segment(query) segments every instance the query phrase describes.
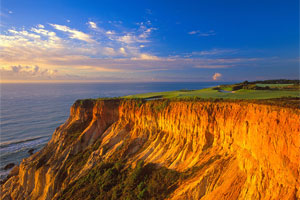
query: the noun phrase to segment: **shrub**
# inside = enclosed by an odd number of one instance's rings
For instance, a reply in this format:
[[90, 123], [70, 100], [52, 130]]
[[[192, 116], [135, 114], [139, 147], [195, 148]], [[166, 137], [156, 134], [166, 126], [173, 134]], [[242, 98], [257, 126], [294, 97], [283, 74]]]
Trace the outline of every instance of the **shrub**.
[[181, 173], [169, 169], [150, 164], [145, 165], [143, 161], [139, 161], [134, 169], [128, 168], [124, 169], [124, 163], [119, 162], [115, 163], [111, 163], [103, 162], [89, 171], [89, 173], [76, 181], [65, 189], [59, 199], [125, 199], [165, 199], [176, 187], [169, 188], [170, 186], [175, 184], [179, 179], [179, 174]]

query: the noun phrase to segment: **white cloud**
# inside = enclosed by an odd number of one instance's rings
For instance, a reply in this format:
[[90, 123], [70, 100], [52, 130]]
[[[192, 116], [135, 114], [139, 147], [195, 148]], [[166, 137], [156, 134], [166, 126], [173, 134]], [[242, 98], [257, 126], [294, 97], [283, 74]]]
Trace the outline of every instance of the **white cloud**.
[[16, 31], [16, 30], [11, 29], [7, 31], [9, 31], [9, 32], [15, 35], [26, 36], [24, 37], [36, 39], [40, 38], [40, 36], [32, 33], [28, 33], [30, 32], [24, 30], [20, 31]]
[[198, 31], [192, 31], [188, 32], [188, 34], [193, 35], [198, 33]]
[[231, 54], [237, 53], [239, 51], [236, 49], [218, 49], [214, 48], [216, 49], [206, 50], [195, 52], [191, 52], [193, 53], [188, 54], [188, 58], [190, 56], [212, 56], [216, 55]]
[[63, 31], [64, 32], [69, 33], [69, 37], [72, 39], [76, 39], [88, 42], [90, 43], [91, 42], [96, 42], [92, 39], [91, 39], [90, 35], [87, 34], [82, 32], [75, 29], [72, 29], [64, 25], [53, 24], [49, 24], [57, 30]]
[[105, 32], [107, 33], [105, 34], [110, 35], [114, 35], [115, 33], [115, 32], [110, 30]]
[[8, 11], [9, 14], [13, 14], [13, 12], [12, 11]]
[[139, 57], [135, 57], [131, 59], [133, 60], [146, 60], [157, 61], [161, 59], [159, 57], [148, 54], [143, 53], [142, 55], [141, 53]]
[[17, 65], [19, 66], [15, 66], [3, 67], [0, 69], [0, 71], [1, 76], [3, 76], [7, 79], [16, 79], [21, 78], [25, 79], [30, 78], [43, 78], [41, 79], [48, 78], [54, 78], [58, 73], [58, 71], [56, 70], [47, 69], [43, 69], [38, 66], [25, 66]]
[[187, 33], [191, 35], [196, 35], [202, 37], [212, 36], [216, 35], [215, 31], [214, 30], [206, 31], [208, 32], [203, 32], [199, 30], [193, 30], [195, 31], [191, 31]]
[[98, 28], [96, 23], [91, 21], [88, 22], [88, 23], [92, 29], [97, 29]]
[[42, 36], [46, 36], [50, 38], [48, 39], [55, 40], [59, 40], [61, 39], [57, 37], [55, 32], [46, 30], [42, 28], [39, 29], [33, 28], [30, 30], [36, 33], [41, 35]]
[[219, 80], [222, 76], [222, 74], [220, 73], [215, 73], [212, 77], [213, 80]]
[[[153, 30], [157, 30], [157, 28], [149, 27], [147, 27], [142, 21], [141, 23], [137, 23], [138, 26], [139, 24], [139, 28], [136, 30], [132, 32], [128, 32], [122, 35], [117, 36], [112, 38], [112, 36], [110, 39], [114, 40], [127, 44], [131, 45], [135, 45], [137, 47], [144, 44], [140, 44], [143, 43], [150, 43], [149, 38]], [[111, 35], [116, 33], [108, 31], [107, 34]], [[150, 24], [152, 23], [148, 22], [145, 24]]]
[[120, 53], [124, 55], [127, 55], [126, 51], [124, 47], [121, 47], [119, 50]]
[[148, 39], [147, 41], [145, 34], [142, 34], [138, 36], [130, 34], [127, 34], [116, 38], [116, 42], [117, 41], [127, 44], [131, 44], [144, 43], [148, 43], [149, 41]]
[[135, 36], [129, 34], [127, 35], [122, 36], [117, 39], [119, 41], [127, 44], [131, 44], [137, 42], [136, 38], [135, 37]]
[[115, 56], [117, 53], [113, 48], [109, 47], [105, 47], [104, 50], [104, 55], [111, 56]]
[[[57, 78], [59, 75], [52, 75], [58, 69], [61, 74], [71, 73], [71, 75], [77, 75], [91, 77], [103, 76], [108, 73], [113, 73], [117, 76], [122, 76], [123, 74], [137, 72], [148, 72], [168, 70], [180, 70], [195, 69], [193, 70], [228, 68], [235, 66], [243, 66], [247, 67], [256, 63], [261, 62], [261, 59], [255, 58], [246, 58], [236, 57], [228, 59], [222, 54], [234, 53], [234, 50], [220, 49], [214, 49], [196, 52], [180, 55], [161, 57], [154, 53], [148, 51], [145, 47], [145, 42], [147, 47], [151, 47], [151, 34], [155, 28], [151, 28], [148, 22], [145, 23], [139, 23], [135, 29], [128, 29], [120, 24], [114, 25], [107, 30], [100, 28], [90, 30], [99, 42], [80, 42], [83, 41], [92, 41], [91, 36], [77, 30], [62, 25], [50, 24], [54, 29], [47, 30], [48, 26], [38, 25], [28, 29], [23, 28], [18, 30], [14, 29], [10, 29], [0, 34], [0, 49], [1, 47], [0, 61], [2, 69], [1, 73], [9, 77], [22, 78], [22, 76], [27, 77], [42, 77], [42, 74]], [[61, 36], [57, 33], [60, 31], [67, 33], [70, 37]], [[215, 78], [219, 79], [221, 74], [216, 72]], [[37, 69], [33, 67], [27, 67], [25, 66], [42, 66]]]

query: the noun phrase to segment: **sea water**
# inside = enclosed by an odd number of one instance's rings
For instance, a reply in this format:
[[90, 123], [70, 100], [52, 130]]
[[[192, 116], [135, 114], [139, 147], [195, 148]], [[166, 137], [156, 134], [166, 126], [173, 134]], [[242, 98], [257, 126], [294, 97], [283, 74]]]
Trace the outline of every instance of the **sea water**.
[[80, 83], [47, 83], [43, 83], [39, 84], [35, 83], [17, 84], [1, 84], [0, 115], [0, 178], [3, 179], [10, 171], [3, 168], [9, 163], [19, 164], [22, 159], [29, 156], [28, 151], [33, 148], [35, 152], [41, 149], [50, 139], [56, 127], [62, 124], [68, 118], [70, 107], [78, 99], [105, 97], [116, 97], [141, 93], [168, 91], [184, 89], [200, 89], [219, 85], [225, 83], [215, 82], [185, 83], [179, 83]]

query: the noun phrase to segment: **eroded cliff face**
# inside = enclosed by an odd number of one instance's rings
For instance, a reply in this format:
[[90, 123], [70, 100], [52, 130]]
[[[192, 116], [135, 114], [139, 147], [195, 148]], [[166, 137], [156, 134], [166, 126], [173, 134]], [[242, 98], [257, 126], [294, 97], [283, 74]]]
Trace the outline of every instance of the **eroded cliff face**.
[[99, 163], [106, 160], [113, 161], [121, 158], [126, 161], [127, 165], [134, 168], [137, 162], [143, 159], [145, 163], [153, 163], [181, 173], [193, 169], [193, 174], [187, 178], [178, 180], [168, 199], [300, 199], [300, 125], [299, 110], [265, 105], [260, 105], [243, 102], [209, 102], [155, 101], [143, 102], [131, 100], [86, 100], [77, 102], [72, 106], [69, 119], [62, 125], [56, 129], [51, 140], [45, 148], [23, 161], [20, 166], [15, 168], [10, 178], [1, 188], [2, 199], [58, 199], [66, 187], [85, 175]]

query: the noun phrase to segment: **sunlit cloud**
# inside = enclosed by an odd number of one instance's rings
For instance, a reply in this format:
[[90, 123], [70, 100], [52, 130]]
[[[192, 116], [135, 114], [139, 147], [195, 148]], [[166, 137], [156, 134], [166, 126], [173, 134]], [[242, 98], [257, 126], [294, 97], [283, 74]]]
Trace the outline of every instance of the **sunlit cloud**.
[[[151, 22], [137, 23], [135, 28], [130, 28], [124, 27], [120, 22], [111, 22], [114, 25], [107, 27], [105, 26], [98, 27], [96, 23], [89, 21], [89, 34], [83, 32], [64, 25], [50, 24], [39, 24], [29, 28], [16, 29], [12, 28], [8, 29], [0, 35], [1, 44], [0, 67], [1, 75], [3, 79], [42, 79], [65, 79], [98, 80], [122, 77], [130, 79], [136, 74], [136, 79], [143, 79], [146, 73], [159, 72], [171, 72], [175, 70], [187, 70], [192, 69], [195, 71], [205, 69], [225, 69], [240, 66], [248, 67], [253, 64], [263, 62], [266, 58], [245, 58], [236, 56], [239, 50], [229, 49], [213, 49], [174, 55], [163, 56], [149, 50], [153, 44], [152, 38], [152, 34], [157, 28], [152, 27]], [[232, 55], [228, 59], [225, 55]], [[113, 26], [117, 23], [119, 26]], [[216, 79], [221, 78], [218, 75]]]
[[45, 28], [45, 26], [41, 24], [38, 24], [37, 27], [40, 28]]
[[143, 34], [139, 35], [138, 37], [134, 35], [130, 34], [126, 34], [128, 35], [121, 36], [116, 38], [115, 40], [116, 40], [123, 43], [127, 44], [142, 43], [146, 43], [150, 41], [146, 40], [147, 37]]
[[14, 34], [17, 35], [27, 37], [36, 39], [40, 38], [40, 35], [38, 35], [31, 33], [28, 32], [23, 30], [24, 31], [18, 31], [11, 29], [7, 31], [9, 31], [9, 32]]
[[95, 42], [92, 38], [91, 40], [91, 36], [87, 34], [82, 32], [75, 29], [72, 29], [67, 26], [63, 25], [54, 24], [50, 24], [51, 26], [57, 30], [62, 31], [68, 33], [70, 38], [72, 39], [76, 39], [88, 42]]
[[6, 77], [6, 79], [21, 79], [19, 78], [26, 79], [30, 79], [34, 78], [47, 79], [55, 78], [55, 77], [58, 73], [58, 71], [56, 70], [46, 69], [42, 69], [38, 66], [23, 66], [20, 65], [16, 66], [4, 67], [0, 68], [0, 72], [1, 76]]
[[120, 47], [122, 48], [119, 48], [119, 52], [124, 55], [126, 56], [127, 55], [126, 51], [124, 47]]
[[[12, 65], [21, 66], [31, 66], [39, 64], [40, 68], [54, 70], [61, 69], [63, 75], [69, 73], [74, 74], [85, 74], [93, 76], [98, 73], [99, 77], [105, 75], [98, 72], [109, 73], [113, 73], [131, 71], [146, 70], [150, 71], [160, 69], [152, 69], [150, 62], [145, 65], [133, 62], [146, 60], [149, 61], [154, 60], [158, 60], [158, 57], [147, 53], [142, 53], [139, 46], [141, 42], [146, 42], [145, 39], [148, 38], [152, 29], [143, 27], [142, 31], [139, 25], [137, 34], [122, 31], [118, 33], [112, 30], [97, 30], [112, 36], [106, 40], [103, 37], [101, 42], [91, 42], [91, 36], [87, 35], [80, 31], [75, 30], [63, 25], [49, 24], [56, 30], [68, 33], [68, 37], [61, 38], [55, 31], [47, 29], [45, 25], [39, 24], [27, 30], [23, 29], [19, 30], [9, 29], [7, 33], [0, 36], [1, 42], [0, 46], [4, 53], [0, 55], [1, 68], [6, 73], [2, 73], [3, 77], [9, 78], [12, 74], [6, 69], [11, 69]], [[130, 33], [131, 41], [127, 42], [120, 41], [120, 38], [126, 38]], [[74, 38], [89, 42], [85, 43], [77, 42]], [[28, 73], [18, 73], [22, 74], [28, 78]], [[138, 39], [142, 35], [143, 39]], [[145, 67], [149, 69], [141, 69]]]
[[91, 21], [88, 22], [88, 23], [91, 28], [93, 29], [97, 29], [98, 28], [96, 23]]
[[161, 60], [159, 57], [147, 54], [142, 54], [138, 57], [135, 57], [131, 59], [134, 60], [149, 60], [156, 61]]
[[114, 56], [118, 54], [117, 50], [116, 52], [114, 48], [109, 47], [105, 47], [103, 52], [104, 54], [105, 55], [110, 56]]
[[222, 74], [220, 73], [215, 73], [212, 77], [212, 79], [216, 81], [217, 80], [219, 80], [222, 76]]
[[107, 33], [105, 34], [110, 35], [114, 35], [116, 33], [113, 31], [109, 31], [111, 30], [105, 32]]

